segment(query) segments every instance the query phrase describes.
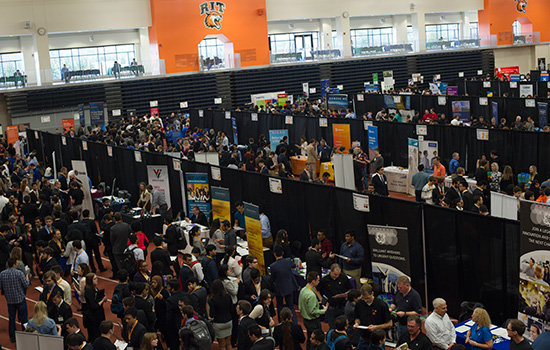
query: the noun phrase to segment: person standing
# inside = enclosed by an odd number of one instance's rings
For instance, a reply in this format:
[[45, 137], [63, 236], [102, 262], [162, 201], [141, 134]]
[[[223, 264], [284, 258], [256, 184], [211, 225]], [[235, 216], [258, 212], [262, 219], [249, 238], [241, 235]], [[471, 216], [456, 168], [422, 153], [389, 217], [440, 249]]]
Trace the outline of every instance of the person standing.
[[345, 238], [346, 242], [343, 243], [340, 250], [340, 255], [343, 256], [342, 261], [343, 272], [347, 275], [355, 279], [356, 283], [356, 286], [360, 286], [360, 280], [362, 272], [362, 265], [364, 258], [364, 249], [359, 243], [355, 241], [356, 235], [354, 231], [347, 231], [345, 234]]
[[425, 202], [422, 198], [422, 191], [424, 187], [429, 181], [430, 175], [424, 173], [424, 166], [425, 165], [422, 164], [418, 165], [418, 172], [414, 174], [412, 178], [411, 183], [415, 190], [416, 203], [417, 202]]
[[446, 170], [444, 166], [444, 165], [441, 164], [441, 160], [439, 156], [435, 156], [433, 159], [433, 164], [434, 172], [433, 174], [435, 177], [444, 179], [446, 175]]
[[271, 231], [270, 221], [269, 219], [264, 212], [264, 211], [262, 207], [260, 207], [260, 217], [259, 215], [260, 221], [261, 231], [263, 243], [263, 246], [267, 248], [271, 248], [273, 244], [273, 237]]
[[526, 329], [526, 325], [521, 321], [517, 319], [513, 319], [508, 322], [507, 329], [507, 333], [511, 340], [510, 345], [510, 350], [533, 350], [533, 348], [527, 340], [523, 336]]
[[69, 71], [69, 70], [66, 66], [66, 64], [64, 64], [62, 69], [61, 70], [61, 80], [62, 80], [66, 83], [68, 83], [70, 78]]
[[17, 269], [17, 259], [13, 257], [8, 259], [7, 264], [8, 268], [0, 273], [0, 289], [5, 297], [8, 305], [9, 319], [9, 334], [11, 342], [15, 342], [16, 320], [16, 314], [18, 314], [19, 320], [22, 325], [28, 322], [28, 313], [26, 300], [25, 298], [27, 289], [30, 284], [28, 277], [24, 273]]
[[460, 157], [458, 152], [454, 152], [452, 155], [452, 158], [449, 163], [449, 174], [454, 174], [460, 166], [459, 162], [458, 161]]
[[374, 184], [375, 192], [378, 194], [384, 196], [389, 196], [389, 191], [388, 189], [386, 176], [384, 174], [384, 168], [382, 167], [378, 167], [375, 174], [373, 174], [372, 181], [373, 186]]
[[292, 273], [292, 268], [294, 268], [294, 263], [288, 258], [283, 258], [283, 246], [277, 245], [274, 249], [275, 262], [270, 265], [270, 269], [273, 286], [277, 300], [277, 312], [279, 315], [283, 307], [289, 307], [293, 313], [293, 320], [296, 324], [296, 315], [294, 309], [294, 293], [298, 288], [297, 283]]
[[374, 298], [374, 291], [372, 285], [366, 284], [361, 287], [361, 299], [356, 303], [354, 316], [355, 318], [355, 323], [354, 328], [361, 326], [366, 326], [368, 329], [360, 329], [360, 337], [357, 349], [360, 350], [366, 350], [370, 349], [371, 341], [371, 333], [377, 329], [389, 329], [392, 325], [392, 320], [387, 304], [379, 298]]
[[374, 157], [371, 162], [373, 168], [371, 168], [375, 170], [377, 169], [384, 166], [384, 159], [380, 152], [379, 148], [375, 148], [377, 149], [374, 149]]
[[330, 253], [328, 260], [325, 261], [326, 255], [321, 255], [320, 251], [320, 241], [316, 238], [314, 238], [311, 244], [311, 248], [306, 252], [305, 257], [307, 272], [306, 274], [315, 270], [320, 276], [322, 271], [322, 267], [326, 269], [330, 267], [332, 260], [335, 256], [333, 253]]
[[351, 283], [346, 275], [347, 274], [342, 274], [341, 266], [335, 263], [330, 266], [330, 273], [321, 278], [318, 290], [327, 298], [328, 306], [326, 320], [330, 328], [334, 328], [334, 322], [338, 316], [343, 315], [345, 312], [346, 301], [348, 300], [348, 294], [352, 288]]
[[120, 80], [121, 66], [117, 61], [114, 61], [114, 64], [112, 70], [113, 74], [115, 78], [119, 78]]
[[122, 214], [118, 212], [114, 214], [114, 218], [116, 223], [111, 227], [110, 232], [110, 241], [112, 245], [112, 249], [117, 265], [117, 271], [122, 269], [122, 262], [124, 258], [124, 252], [127, 247], [127, 243], [129, 238], [131, 227], [130, 229], [130, 225], [122, 221]]
[[400, 276], [396, 281], [398, 292], [395, 297], [394, 302], [390, 307], [390, 311], [396, 311], [397, 317], [399, 322], [397, 327], [398, 337], [400, 337], [407, 332], [408, 326], [408, 317], [414, 315], [419, 317], [422, 313], [422, 305], [419, 293], [410, 286], [410, 279], [406, 276]]
[[328, 308], [328, 304], [321, 308], [319, 303], [321, 300], [321, 296], [318, 290], [316, 289], [320, 282], [319, 272], [313, 271], [307, 273], [307, 286], [300, 291], [298, 305], [299, 309], [304, 320], [304, 326], [306, 327], [307, 335], [307, 349], [311, 349], [311, 334], [317, 330], [321, 330], [321, 322], [320, 317], [325, 314]]
[[314, 138], [310, 139], [309, 144], [307, 145], [305, 150], [307, 155], [307, 163], [305, 164], [310, 164], [311, 176], [314, 181], [317, 179], [317, 164], [318, 158], [316, 148], [315, 146], [316, 142]]
[[447, 313], [447, 305], [445, 300], [441, 298], [437, 298], [433, 300], [434, 312], [429, 315], [425, 322], [426, 334], [435, 348], [444, 349], [450, 349], [456, 342], [456, 332], [454, 326]]
[[147, 191], [150, 193], [151, 207], [152, 214], [161, 214], [162, 217], [166, 217], [168, 210], [168, 206], [166, 201], [164, 192], [159, 191], [153, 188], [151, 184], [147, 185]]

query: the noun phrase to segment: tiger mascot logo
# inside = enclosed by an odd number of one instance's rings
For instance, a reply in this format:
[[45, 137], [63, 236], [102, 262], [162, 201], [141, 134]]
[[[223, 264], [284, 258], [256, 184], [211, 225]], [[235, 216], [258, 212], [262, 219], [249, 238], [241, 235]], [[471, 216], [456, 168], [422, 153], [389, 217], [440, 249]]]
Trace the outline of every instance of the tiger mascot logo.
[[222, 26], [221, 22], [223, 19], [223, 15], [216, 11], [212, 11], [208, 13], [207, 12], [204, 22], [206, 27], [208, 28], [220, 30]]
[[513, 1], [517, 2], [516, 7], [518, 12], [522, 13], [526, 13], [527, 5], [528, 0], [515, 0]]

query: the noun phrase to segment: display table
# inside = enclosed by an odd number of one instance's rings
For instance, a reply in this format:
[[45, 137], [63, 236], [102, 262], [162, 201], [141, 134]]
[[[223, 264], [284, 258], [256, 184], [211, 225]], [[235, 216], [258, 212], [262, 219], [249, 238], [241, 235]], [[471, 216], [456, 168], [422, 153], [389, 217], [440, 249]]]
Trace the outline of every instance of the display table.
[[394, 166], [384, 167], [384, 174], [386, 175], [388, 186], [388, 190], [394, 192], [408, 193], [408, 173], [409, 173], [408, 169], [398, 167]]
[[123, 202], [122, 198], [110, 196], [103, 196], [105, 197], [101, 197], [93, 198], [93, 203], [96, 210], [102, 206], [102, 202], [103, 198], [105, 198], [109, 199], [109, 204], [114, 213], [119, 212], [121, 211], [123, 206], [126, 205], [130, 207], [130, 205], [131, 205], [129, 201], [125, 201]]
[[[307, 157], [305, 156], [292, 156], [294, 157], [290, 157], [290, 160], [293, 174], [296, 175], [300, 175], [300, 173], [304, 170], [306, 162], [307, 162]], [[319, 173], [320, 165], [320, 161], [321, 160], [317, 159], [317, 165], [316, 170], [317, 168], [317, 173]]]
[[[473, 192], [476, 188], [477, 183], [475, 179], [465, 176], [464, 179], [467, 181], [469, 190], [473, 193]], [[446, 188], [450, 188], [452, 184], [452, 180], [451, 176], [447, 176], [445, 179], [444, 185]]]
[[139, 215], [134, 216], [126, 213], [122, 213], [122, 217], [123, 221], [129, 224], [135, 221], [141, 221], [142, 225], [142, 230], [148, 238], [151, 243], [154, 238], [156, 233], [161, 234], [163, 233], [163, 229], [164, 219], [160, 214], [156, 214], [148, 217], [143, 217]]
[[[498, 350], [510, 350], [510, 340], [507, 334], [507, 330], [503, 328], [492, 325], [491, 324], [490, 329], [493, 336], [493, 349]], [[469, 320], [455, 325], [456, 336], [456, 343], [461, 344], [466, 346], [467, 350], [471, 349], [470, 345], [465, 345], [465, 339], [468, 331], [474, 323], [472, 320]]]

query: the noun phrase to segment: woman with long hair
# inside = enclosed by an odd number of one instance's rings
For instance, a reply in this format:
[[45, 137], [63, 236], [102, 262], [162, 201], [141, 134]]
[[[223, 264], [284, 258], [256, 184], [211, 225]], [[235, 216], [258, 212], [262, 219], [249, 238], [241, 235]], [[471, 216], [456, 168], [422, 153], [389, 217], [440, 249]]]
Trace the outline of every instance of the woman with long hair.
[[[73, 281], [72, 285], [75, 292], [75, 296], [78, 301], [83, 305], [86, 301], [84, 297], [86, 285], [86, 277], [90, 272], [89, 264], [82, 263], [77, 266], [77, 278], [78, 284]], [[76, 310], [81, 312], [81, 309]]]
[[288, 232], [284, 229], [280, 229], [277, 233], [275, 239], [273, 243], [272, 250], [274, 251], [275, 246], [281, 246], [283, 249], [284, 255], [283, 253], [283, 258], [291, 258], [291, 252], [290, 243], [288, 235]]
[[86, 327], [88, 331], [88, 341], [93, 342], [97, 337], [102, 336], [99, 327], [100, 323], [105, 320], [105, 314], [103, 305], [107, 299], [107, 297], [104, 290], [100, 290], [97, 288], [98, 282], [98, 277], [93, 273], [86, 274], [86, 284], [84, 296], [86, 301], [83, 305], [83, 321], [84, 327]]
[[224, 244], [224, 235], [221, 229], [221, 225], [220, 220], [221, 219], [217, 218], [212, 221], [210, 228], [210, 239], [209, 244], [213, 244], [216, 248], [217, 254], [216, 259], [216, 263], [217, 261], [218, 265], [224, 256], [223, 250], [220, 246]]
[[42, 301], [39, 301], [34, 308], [34, 313], [33, 317], [27, 324], [26, 328], [31, 328], [36, 330], [40, 334], [59, 336], [56, 325], [53, 319], [49, 318], [46, 304]]
[[30, 189], [28, 185], [28, 179], [24, 178], [25, 179], [21, 180], [20, 187], [20, 192], [19, 201], [21, 202], [24, 197], [25, 199], [25, 196], [30, 196]]
[[502, 176], [501, 177], [500, 188], [502, 191], [506, 191], [510, 185], [514, 186], [517, 184], [517, 180], [515, 179], [513, 171], [511, 166], [507, 165], [506, 165], [503, 170]]
[[540, 184], [543, 180], [541, 176], [538, 172], [538, 170], [536, 166], [535, 165], [531, 165], [529, 168], [529, 174], [530, 174], [529, 178], [528, 185], [532, 185], [535, 180], [537, 180]]
[[467, 333], [465, 343], [471, 345], [471, 349], [473, 350], [492, 349], [493, 345], [492, 335], [489, 328], [491, 325], [491, 321], [487, 311], [481, 308], [476, 308], [473, 312], [472, 317], [472, 321], [475, 322]]
[[229, 279], [229, 268], [227, 264], [222, 264], [219, 269], [218, 273], [218, 277], [222, 282], [226, 292], [231, 296], [232, 302], [234, 304], [236, 304], [238, 300], [237, 294], [238, 292], [240, 280], [238, 278], [235, 280]]
[[18, 239], [20, 245], [22, 249], [23, 256], [25, 264], [28, 266], [33, 277], [37, 275], [34, 268], [34, 264], [35, 248], [34, 244], [36, 240], [36, 236], [33, 233], [33, 228], [31, 224], [25, 224], [24, 231]]
[[301, 343], [305, 342], [305, 338], [303, 330], [301, 326], [292, 322], [292, 312], [288, 307], [284, 307], [281, 311], [280, 317], [281, 321], [279, 325], [274, 328], [273, 335], [276, 345], [274, 346], [279, 346], [279, 350], [301, 350], [302, 348]]
[[147, 332], [149, 333], [145, 333], [142, 339], [142, 343], [140, 347], [140, 350], [154, 350], [158, 349], [158, 345], [159, 341], [157, 334], [152, 332]]
[[221, 262], [221, 265], [226, 265], [229, 267], [228, 276], [235, 277], [240, 277], [242, 272], [242, 264], [239, 264], [237, 260], [236, 259], [236, 251], [234, 247], [230, 246], [226, 246], [225, 251], [225, 255]]
[[146, 184], [142, 181], [139, 185], [139, 197], [137, 205], [138, 207], [142, 208], [142, 213], [150, 212], [151, 208], [150, 195], [148, 191], [146, 189]]
[[[26, 275], [30, 274], [26, 271], [25, 265], [22, 260], [22, 254], [23, 256], [22, 249], [19, 247], [14, 247], [10, 253], [10, 258], [16, 258], [17, 260], [17, 264], [16, 269], [21, 271], [22, 272]], [[8, 268], [8, 264], [6, 262], [6, 268]]]
[[67, 259], [64, 255], [66, 246], [65, 242], [63, 241], [61, 231], [57, 229], [55, 229], [52, 235], [52, 237], [48, 245], [54, 252], [54, 257], [57, 261], [57, 263], [61, 266], [64, 272], [69, 269], [66, 263]]
[[162, 277], [156, 275], [152, 277], [151, 284], [151, 294], [154, 300], [154, 307], [157, 317], [156, 327], [162, 334], [166, 334], [167, 305], [166, 302], [170, 296], [168, 292], [164, 286], [164, 281]]
[[214, 329], [216, 338], [218, 339], [220, 350], [231, 350], [232, 318], [234, 308], [231, 296], [227, 293], [221, 280], [217, 279], [212, 283], [211, 290], [211, 295], [208, 301], [209, 309], [209, 315], [213, 320], [212, 325]]
[[269, 309], [273, 298], [273, 294], [269, 290], [265, 289], [260, 292], [260, 293], [258, 302], [250, 314], [249, 317], [255, 320], [258, 325], [263, 329], [267, 329], [268, 330], [275, 325], [275, 323], [270, 314]]
[[201, 234], [200, 227], [198, 226], [193, 226], [189, 232], [189, 238], [190, 242], [189, 242], [192, 247], [196, 247], [201, 250], [200, 251], [200, 256], [199, 260], [203, 258], [205, 256], [206, 252], [205, 247], [200, 238], [200, 232]]

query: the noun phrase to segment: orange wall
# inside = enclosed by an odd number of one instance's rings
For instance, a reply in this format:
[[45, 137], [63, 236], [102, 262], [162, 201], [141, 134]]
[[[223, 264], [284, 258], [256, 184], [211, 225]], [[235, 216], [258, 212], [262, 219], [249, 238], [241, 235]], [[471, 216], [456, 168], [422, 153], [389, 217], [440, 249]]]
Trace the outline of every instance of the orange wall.
[[198, 45], [206, 35], [215, 34], [223, 34], [233, 43], [235, 54], [241, 53], [241, 66], [249, 66], [269, 64], [269, 49], [265, 0], [220, 0], [225, 4], [220, 30], [205, 27], [205, 14], [201, 15], [201, 4], [212, 1], [188, 0], [151, 0], [151, 6], [152, 26], [149, 30], [152, 54], [158, 46], [158, 57], [165, 60], [166, 73], [172, 73], [199, 70], [198, 60], [199, 56]]
[[480, 36], [497, 35], [497, 41], [498, 45], [508, 45], [512, 44], [512, 23], [519, 17], [526, 17], [531, 21], [533, 32], [540, 32], [540, 42], [550, 41], [550, 22], [547, 17], [550, 13], [550, 0], [531, 0], [525, 1], [527, 4], [525, 13], [518, 11], [518, 2], [524, 2], [520, 0], [484, 0], [484, 10], [478, 11], [479, 31]]

